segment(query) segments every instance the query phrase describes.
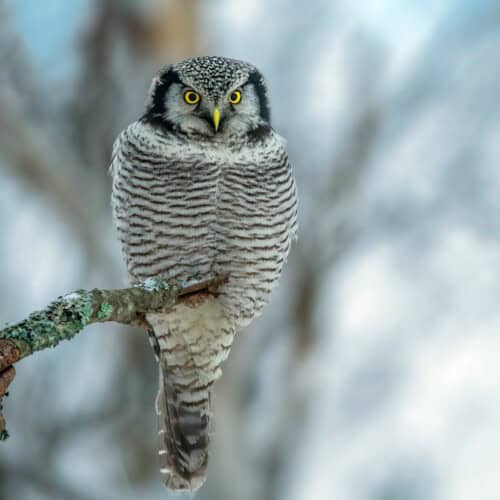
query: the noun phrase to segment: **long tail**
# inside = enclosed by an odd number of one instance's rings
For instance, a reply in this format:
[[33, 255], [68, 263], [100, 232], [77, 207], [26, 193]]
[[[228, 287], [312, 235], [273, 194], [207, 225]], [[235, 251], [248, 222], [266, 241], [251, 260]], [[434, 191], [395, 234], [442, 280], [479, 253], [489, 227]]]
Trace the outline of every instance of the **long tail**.
[[211, 386], [205, 385], [195, 377], [191, 383], [187, 385], [183, 384], [173, 372], [168, 369], [163, 358], [163, 353], [160, 353], [160, 373], [159, 390], [156, 403], [156, 409], [158, 417], [159, 437], [160, 471], [167, 487], [173, 490], [196, 490], [201, 487], [205, 480], [208, 458], [209, 434], [210, 429], [211, 413], [210, 401], [211, 397]]
[[179, 304], [166, 315], [162, 313], [148, 315], [147, 320], [151, 327], [150, 336], [160, 367], [159, 391], [156, 404], [160, 443], [159, 448], [162, 478], [167, 487], [173, 490], [198, 490], [205, 480], [207, 470], [209, 441], [212, 417], [211, 402], [213, 385], [222, 373], [221, 365], [227, 356], [234, 337], [233, 325], [225, 318], [223, 308], [214, 297], [198, 303]]

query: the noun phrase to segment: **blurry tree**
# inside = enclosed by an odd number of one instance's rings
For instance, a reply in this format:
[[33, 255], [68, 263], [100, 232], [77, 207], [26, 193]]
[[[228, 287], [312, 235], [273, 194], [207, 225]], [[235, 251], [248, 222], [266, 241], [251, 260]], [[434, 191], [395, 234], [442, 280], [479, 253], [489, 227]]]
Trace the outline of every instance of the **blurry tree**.
[[[495, 347], [498, 272], [499, 202], [498, 152], [500, 76], [496, 62], [500, 45], [498, 1], [426, 3], [417, 8], [415, 2], [383, 2], [384, 12], [377, 11], [378, 2], [357, 7], [347, 1], [271, 2], [168, 0], [89, 0], [86, 5], [76, 74], [56, 88], [46, 88], [14, 27], [9, 11], [0, 1], [0, 193], [10, 210], [9, 191], [21, 190], [14, 215], [0, 214], [1, 222], [13, 232], [27, 212], [53, 218], [43, 226], [43, 239], [64, 239], [60, 292], [82, 286], [122, 286], [123, 270], [110, 220], [108, 162], [114, 136], [142, 111], [142, 102], [152, 74], [163, 64], [215, 48], [224, 55], [251, 58], [270, 76], [275, 126], [287, 139], [299, 183], [301, 232], [283, 283], [261, 321], [237, 338], [217, 388], [216, 429], [208, 481], [197, 496], [202, 500], [290, 500], [344, 498], [349, 500], [498, 498], [497, 449], [493, 448], [498, 373], [487, 356]], [[0, 498], [30, 499], [165, 498], [157, 472], [153, 403], [157, 373], [147, 340], [138, 334], [116, 336], [110, 331], [108, 344], [99, 346], [91, 334], [54, 355], [20, 365], [7, 410], [13, 439], [0, 447]], [[41, 305], [19, 297], [34, 285], [9, 274], [8, 240], [0, 247], [0, 278], [4, 284], [0, 313], [9, 322]], [[345, 316], [350, 314], [358, 321], [346, 333]], [[214, 27], [208, 39], [204, 26]]]

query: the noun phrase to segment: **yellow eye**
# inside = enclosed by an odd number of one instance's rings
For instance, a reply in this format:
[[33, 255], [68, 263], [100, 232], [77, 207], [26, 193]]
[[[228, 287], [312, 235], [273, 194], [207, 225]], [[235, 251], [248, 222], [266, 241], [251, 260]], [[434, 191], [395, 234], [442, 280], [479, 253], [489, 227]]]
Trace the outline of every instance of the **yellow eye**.
[[187, 104], [193, 105], [197, 104], [200, 100], [201, 99], [200, 95], [196, 92], [192, 90], [186, 90], [184, 93], [184, 99]]
[[228, 99], [231, 104], [235, 105], [239, 103], [240, 103], [241, 99], [242, 99], [242, 95], [240, 90], [235, 90], [230, 94]]

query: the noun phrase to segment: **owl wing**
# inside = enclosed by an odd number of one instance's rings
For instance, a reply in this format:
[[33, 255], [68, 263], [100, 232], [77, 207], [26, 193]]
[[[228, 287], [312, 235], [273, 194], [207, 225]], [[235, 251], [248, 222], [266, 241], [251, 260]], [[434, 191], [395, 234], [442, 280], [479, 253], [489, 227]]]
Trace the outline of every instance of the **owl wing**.
[[273, 130], [272, 132], [274, 139], [279, 145], [278, 151], [276, 153], [277, 162], [283, 166], [286, 173], [286, 180], [291, 183], [289, 188], [287, 191], [287, 199], [284, 203], [288, 220], [290, 240], [296, 240], [298, 237], [298, 195], [296, 182], [291, 163], [286, 150], [286, 145], [287, 141]]
[[174, 174], [170, 173], [175, 165], [174, 148], [169, 148], [170, 138], [153, 127], [138, 121], [130, 125], [119, 135], [114, 144], [110, 170], [113, 182], [112, 197], [112, 204], [114, 220], [122, 246], [122, 250], [132, 281], [142, 280], [163, 274], [154, 267], [155, 262], [167, 265], [174, 255], [167, 250], [172, 247], [161, 235], [169, 232], [173, 205], [175, 196]]
[[[289, 223], [290, 231], [290, 236], [292, 240], [298, 240], [298, 195], [296, 182], [295, 177], [292, 172], [291, 180], [292, 178], [292, 185], [291, 189], [293, 202], [293, 207], [292, 212]], [[288, 162], [290, 171], [294, 170], [293, 169], [287, 157]]]

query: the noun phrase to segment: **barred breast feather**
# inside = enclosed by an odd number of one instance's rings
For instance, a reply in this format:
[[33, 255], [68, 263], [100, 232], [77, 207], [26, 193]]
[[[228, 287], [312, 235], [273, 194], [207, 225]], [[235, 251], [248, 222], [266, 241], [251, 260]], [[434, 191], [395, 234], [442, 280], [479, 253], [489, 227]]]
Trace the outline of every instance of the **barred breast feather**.
[[243, 143], [224, 143], [213, 140], [193, 141], [182, 135], [167, 133], [139, 120], [129, 126], [116, 140], [112, 162], [113, 188], [112, 201], [115, 220], [130, 276], [133, 282], [155, 277], [184, 280], [195, 277], [201, 280], [224, 274], [229, 279], [220, 289], [217, 297], [198, 304], [180, 304], [169, 314], [148, 314], [147, 319], [153, 331], [152, 338], [160, 362], [160, 388], [158, 401], [161, 471], [167, 485], [174, 489], [197, 489], [203, 482], [207, 466], [211, 410], [210, 405], [212, 386], [221, 373], [221, 365], [227, 356], [235, 333], [260, 313], [279, 277], [297, 229], [297, 198], [295, 184], [282, 139], [270, 128], [260, 135]]

